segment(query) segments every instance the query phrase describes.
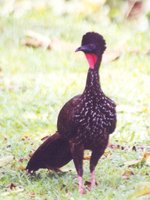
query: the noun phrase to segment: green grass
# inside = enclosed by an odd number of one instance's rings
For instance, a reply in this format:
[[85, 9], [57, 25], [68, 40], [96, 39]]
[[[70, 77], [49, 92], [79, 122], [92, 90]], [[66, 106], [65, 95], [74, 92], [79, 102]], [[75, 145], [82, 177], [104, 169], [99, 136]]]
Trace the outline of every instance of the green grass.
[[[30, 11], [26, 14], [18, 18], [11, 16], [3, 18], [0, 22], [1, 39], [0, 46], [0, 67], [1, 69], [0, 80], [0, 153], [1, 161], [8, 156], [12, 155], [14, 159], [0, 167], [0, 199], [32, 199], [69, 200], [83, 199], [126, 200], [135, 192], [138, 184], [148, 184], [150, 182], [149, 173], [149, 166], [144, 164], [142, 167], [131, 167], [130, 170], [134, 173], [127, 179], [123, 179], [123, 173], [129, 169], [125, 164], [126, 161], [140, 159], [144, 153], [141, 151], [132, 151], [130, 147], [126, 151], [118, 150], [111, 150], [106, 158], [104, 155], [98, 164], [96, 171], [98, 186], [90, 192], [83, 196], [78, 195], [76, 175], [75, 169], [72, 162], [63, 168], [68, 172], [58, 174], [44, 170], [40, 170], [35, 177], [29, 177], [22, 168], [25, 167], [29, 158], [29, 154], [35, 150], [41, 142], [41, 138], [47, 135], [55, 133], [58, 112], [66, 101], [73, 96], [82, 92], [84, 88], [87, 70], [87, 64], [83, 56], [79, 54], [75, 54], [74, 50], [80, 45], [80, 41], [83, 33], [87, 31], [94, 30], [103, 34], [107, 41], [107, 46], [112, 49], [121, 48], [122, 54], [118, 60], [108, 63], [103, 63], [101, 67], [101, 81], [103, 89], [108, 96], [115, 100], [118, 106], [118, 120], [116, 132], [111, 136], [110, 142], [128, 146], [140, 145], [145, 146], [147, 151], [150, 140], [150, 106], [149, 102], [150, 96], [150, 70], [149, 63], [150, 57], [144, 53], [149, 49], [150, 36], [149, 32], [137, 32], [133, 27], [131, 31], [132, 24], [121, 25], [100, 23], [93, 20], [89, 21], [85, 18], [67, 15], [61, 16], [55, 16], [50, 9], [45, 9], [40, 15], [36, 10]], [[24, 37], [24, 33], [30, 29], [37, 31], [47, 35], [52, 39], [56, 39], [67, 44], [71, 44], [69, 48], [54, 48], [50, 51], [43, 49], [34, 49], [23, 46], [21, 42]], [[89, 175], [88, 162], [85, 160], [85, 165], [84, 180], [89, 180]], [[138, 49], [140, 53], [138, 54], [128, 52], [129, 49]], [[11, 182], [17, 186], [13, 191], [8, 188]], [[145, 195], [142, 199], [146, 199]]]

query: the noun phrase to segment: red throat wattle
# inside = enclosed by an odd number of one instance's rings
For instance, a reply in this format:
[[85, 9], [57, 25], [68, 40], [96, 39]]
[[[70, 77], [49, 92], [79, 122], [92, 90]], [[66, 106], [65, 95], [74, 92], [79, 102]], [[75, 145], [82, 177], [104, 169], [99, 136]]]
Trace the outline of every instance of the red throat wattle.
[[89, 64], [90, 68], [93, 69], [94, 69], [94, 65], [95, 65], [97, 60], [97, 56], [94, 54], [86, 53], [85, 55]]

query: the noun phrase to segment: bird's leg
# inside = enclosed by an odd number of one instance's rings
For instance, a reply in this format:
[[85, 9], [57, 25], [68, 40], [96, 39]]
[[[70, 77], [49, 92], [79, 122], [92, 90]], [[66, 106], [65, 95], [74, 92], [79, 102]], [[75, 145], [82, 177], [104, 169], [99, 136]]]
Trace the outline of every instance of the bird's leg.
[[79, 192], [80, 194], [84, 194], [83, 180], [82, 176], [78, 175], [78, 186]]
[[71, 151], [73, 159], [75, 166], [78, 176], [78, 182], [79, 192], [80, 194], [84, 194], [85, 192], [84, 193], [83, 178], [82, 180], [83, 172], [83, 153], [84, 149], [82, 145], [76, 145], [75, 143], [71, 143]]
[[95, 168], [98, 162], [98, 161], [103, 154], [105, 152], [103, 151], [100, 152], [99, 150], [94, 150], [96, 151], [93, 151], [91, 156], [90, 163], [90, 168], [91, 178], [91, 182], [90, 189], [91, 189], [96, 185], [95, 174]]
[[95, 186], [96, 182], [95, 177], [95, 171], [94, 169], [91, 173], [91, 184], [90, 189], [91, 189]]

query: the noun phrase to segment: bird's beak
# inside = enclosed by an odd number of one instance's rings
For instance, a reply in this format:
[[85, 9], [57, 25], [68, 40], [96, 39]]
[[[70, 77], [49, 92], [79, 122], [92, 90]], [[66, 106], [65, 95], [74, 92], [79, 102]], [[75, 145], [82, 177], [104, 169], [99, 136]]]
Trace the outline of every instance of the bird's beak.
[[75, 52], [76, 52], [80, 51], [80, 47], [76, 49]]
[[84, 45], [83, 45], [78, 48], [77, 48], [75, 52], [81, 51], [85, 53], [91, 53], [96, 51], [96, 45], [94, 44], [86, 44]]
[[82, 47], [78, 47], [75, 51], [75, 52], [82, 51], [81, 48]]
[[87, 45], [83, 45], [85, 46], [81, 46], [74, 51], [76, 52], [81, 51], [85, 52], [89, 51], [89, 49]]

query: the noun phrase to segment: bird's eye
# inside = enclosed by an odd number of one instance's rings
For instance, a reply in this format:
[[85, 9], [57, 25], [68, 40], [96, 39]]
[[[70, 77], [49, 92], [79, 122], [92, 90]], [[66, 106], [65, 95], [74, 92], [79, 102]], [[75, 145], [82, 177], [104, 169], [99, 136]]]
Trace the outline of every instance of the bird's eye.
[[92, 43], [90, 44], [89, 45], [90, 50], [94, 51], [95, 49], [96, 51], [96, 45]]
[[89, 44], [90, 47], [94, 49], [95, 47], [96, 49], [96, 45], [94, 44]]

